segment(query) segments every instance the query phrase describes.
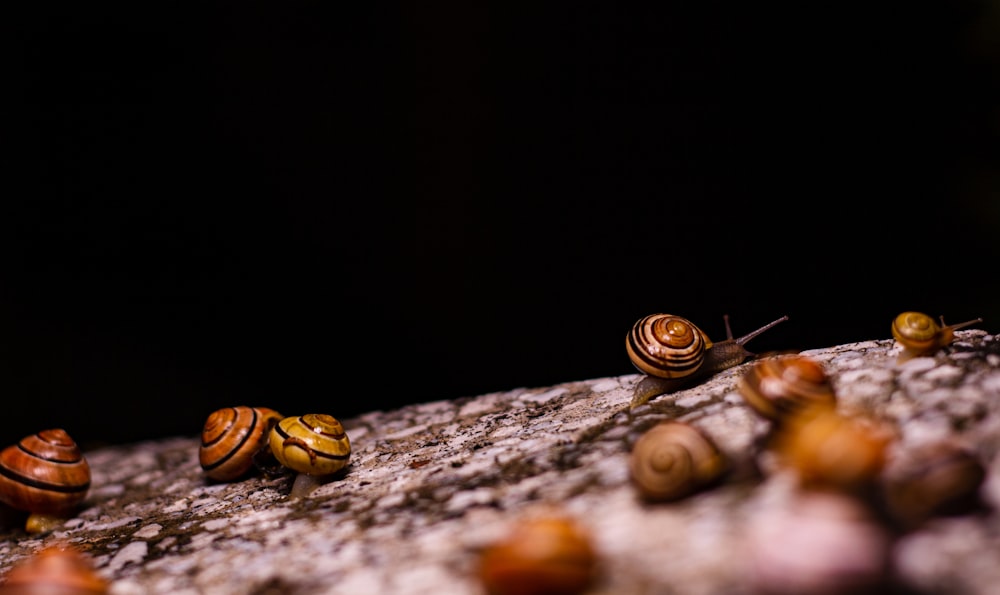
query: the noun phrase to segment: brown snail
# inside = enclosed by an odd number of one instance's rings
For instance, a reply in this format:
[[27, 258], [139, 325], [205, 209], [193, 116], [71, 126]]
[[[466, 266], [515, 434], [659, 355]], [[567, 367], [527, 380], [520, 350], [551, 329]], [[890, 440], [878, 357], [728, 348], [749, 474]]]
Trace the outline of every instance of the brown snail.
[[815, 407], [836, 407], [836, 397], [832, 382], [820, 363], [813, 359], [803, 355], [785, 355], [756, 361], [738, 381], [738, 392], [756, 413], [769, 420], [776, 422]]
[[656, 425], [645, 432], [635, 443], [630, 454], [629, 463], [630, 477], [639, 494], [645, 499], [651, 501], [670, 501], [680, 499], [706, 487], [719, 479], [727, 468], [727, 460], [711, 439], [697, 428], [687, 423], [676, 421], [666, 421]]
[[285, 417], [271, 429], [269, 436], [269, 444], [274, 457], [284, 466], [298, 473], [291, 494], [293, 498], [304, 495], [313, 489], [320, 480], [331, 476], [345, 467], [350, 459], [351, 445], [349, 438], [340, 421], [331, 415], [323, 414], [307, 414], [301, 416]]
[[25, 437], [16, 444], [7, 447], [0, 451], [0, 500], [14, 509], [29, 513], [25, 529], [31, 533], [40, 533], [49, 530], [69, 517], [77, 507], [85, 499], [90, 487], [91, 477], [90, 467], [80, 448], [64, 429], [46, 429]]
[[647, 375], [635, 388], [631, 405], [635, 407], [643, 404], [655, 396], [674, 391], [695, 380], [737, 365], [754, 355], [743, 346], [753, 338], [789, 318], [784, 316], [740, 338], [733, 339], [728, 317], [724, 316], [727, 339], [714, 344], [702, 330], [685, 318], [669, 314], [658, 313], [643, 317], [635, 323], [626, 338], [626, 349], [632, 364], [641, 372]]
[[40, 550], [11, 568], [0, 582], [0, 595], [31, 595], [35, 594], [68, 595], [103, 595], [109, 592], [110, 584], [96, 573], [86, 555], [71, 546], [51, 545]]
[[896, 362], [901, 363], [915, 357], [931, 355], [954, 340], [954, 331], [975, 324], [982, 322], [982, 317], [952, 325], [946, 325], [943, 316], [940, 317], [940, 324], [931, 317], [921, 312], [908, 311], [900, 314], [893, 320], [891, 330], [894, 338], [902, 348]]
[[596, 578], [598, 557], [587, 531], [571, 519], [557, 514], [519, 520], [506, 537], [487, 546], [480, 554], [477, 576], [488, 595], [575, 595], [585, 592]]
[[262, 407], [234, 406], [216, 410], [209, 414], [203, 427], [199, 452], [199, 462], [206, 476], [217, 481], [232, 481], [247, 475], [253, 467], [261, 451], [269, 452], [268, 443], [270, 429], [284, 417], [273, 409]]

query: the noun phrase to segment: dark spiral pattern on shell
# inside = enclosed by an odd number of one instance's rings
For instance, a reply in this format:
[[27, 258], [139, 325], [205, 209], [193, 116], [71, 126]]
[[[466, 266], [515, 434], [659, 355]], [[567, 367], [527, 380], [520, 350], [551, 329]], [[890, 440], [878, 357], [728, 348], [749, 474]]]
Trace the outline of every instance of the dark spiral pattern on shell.
[[740, 377], [737, 387], [739, 393], [756, 413], [770, 421], [780, 421], [811, 408], [820, 407], [835, 407], [837, 400], [832, 381], [819, 362], [802, 355], [785, 355], [760, 360], [755, 363]]
[[90, 488], [91, 474], [89, 465], [80, 448], [64, 429], [47, 429], [25, 437], [16, 444], [7, 447], [0, 452], [0, 500], [16, 509], [29, 512], [61, 515], [69, 512], [84, 500]]
[[209, 415], [203, 427], [199, 452], [199, 462], [206, 476], [217, 481], [232, 481], [249, 473], [253, 465], [255, 455], [267, 446], [268, 432], [283, 416], [273, 409], [262, 407], [234, 406], [216, 410]]
[[690, 375], [697, 371], [703, 363], [706, 349], [711, 348], [711, 342], [705, 333], [687, 319], [679, 316], [667, 314], [652, 314], [642, 318], [635, 323], [626, 338], [626, 346], [629, 357], [634, 366], [643, 373], [662, 378], [678, 378]]

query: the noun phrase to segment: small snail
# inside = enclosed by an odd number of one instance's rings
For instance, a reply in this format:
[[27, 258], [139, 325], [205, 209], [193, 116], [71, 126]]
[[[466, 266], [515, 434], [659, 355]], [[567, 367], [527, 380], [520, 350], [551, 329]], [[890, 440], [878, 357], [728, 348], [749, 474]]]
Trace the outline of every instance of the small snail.
[[755, 355], [744, 348], [746, 342], [789, 318], [784, 316], [738, 339], [733, 338], [729, 322], [728, 315], [724, 316], [727, 339], [714, 344], [702, 330], [685, 318], [675, 315], [658, 313], [643, 317], [635, 323], [626, 338], [626, 349], [631, 362], [641, 372], [647, 375], [636, 387], [631, 406], [636, 407], [659, 395], [673, 391], [695, 380], [737, 365]]
[[677, 421], [666, 421], [652, 427], [637, 440], [630, 453], [629, 464], [630, 475], [633, 483], [642, 497], [650, 501], [668, 501], [680, 499], [708, 486], [722, 476], [727, 467], [725, 457], [709, 437], [692, 425]]
[[775, 422], [814, 407], [835, 407], [836, 398], [832, 382], [819, 362], [803, 355], [784, 355], [758, 361], [738, 380], [738, 391], [751, 408], [762, 417]]
[[261, 451], [268, 452], [268, 439], [271, 428], [284, 417], [275, 410], [263, 407], [236, 406], [223, 408], [212, 412], [207, 418], [203, 428], [199, 450], [199, 462], [206, 476], [217, 481], [230, 481], [238, 479], [248, 474]]
[[25, 437], [16, 444], [7, 447], [0, 452], [0, 500], [15, 509], [29, 513], [25, 529], [30, 533], [40, 533], [49, 530], [70, 516], [76, 507], [85, 499], [90, 487], [91, 475], [89, 464], [78, 446], [64, 429], [47, 429]]
[[931, 317], [920, 312], [908, 311], [898, 315], [893, 321], [891, 329], [893, 337], [903, 348], [896, 362], [901, 363], [915, 357], [930, 355], [954, 341], [954, 331], [975, 324], [982, 322], [982, 318], [978, 318], [954, 325], [945, 325], [943, 316], [940, 317], [940, 324]]
[[598, 558], [588, 533], [572, 519], [555, 514], [519, 520], [506, 537], [484, 548], [479, 559], [478, 576], [488, 595], [575, 595], [585, 592], [596, 578]]
[[351, 452], [351, 444], [341, 422], [331, 415], [323, 414], [307, 414], [300, 416], [286, 417], [275, 425], [269, 433], [269, 444], [274, 457], [284, 466], [298, 473], [291, 494], [292, 498], [301, 496], [312, 490], [320, 479], [326, 478], [339, 471], [347, 465]]
[[69, 595], [103, 595], [109, 592], [109, 583], [97, 574], [86, 555], [71, 546], [50, 545], [15, 565], [5, 574], [0, 585], [0, 595], [30, 595], [34, 594]]

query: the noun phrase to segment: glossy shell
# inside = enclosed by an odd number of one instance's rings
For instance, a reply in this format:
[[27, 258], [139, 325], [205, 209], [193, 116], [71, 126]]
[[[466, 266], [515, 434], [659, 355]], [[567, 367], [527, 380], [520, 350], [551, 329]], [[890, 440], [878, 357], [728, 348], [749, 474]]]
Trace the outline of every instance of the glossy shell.
[[787, 355], [759, 360], [739, 379], [737, 387], [740, 394], [755, 412], [766, 419], [779, 422], [806, 409], [817, 407], [833, 408], [836, 404], [836, 397], [832, 382], [821, 365], [816, 361], [806, 356], [796, 355]]
[[102, 595], [109, 592], [109, 583], [98, 575], [92, 567], [89, 557], [70, 546], [47, 546], [11, 568], [0, 583], [0, 595], [30, 595], [34, 594], [67, 595]]
[[979, 318], [954, 325], [944, 325], [943, 320], [940, 324], [930, 316], [920, 312], [908, 311], [900, 314], [894, 319], [891, 327], [892, 337], [902, 346], [902, 351], [899, 357], [899, 362], [915, 357], [930, 355], [954, 340], [954, 331], [983, 321]]
[[685, 497], [709, 485], [721, 477], [727, 466], [725, 458], [711, 439], [694, 426], [682, 422], [668, 421], [659, 424], [646, 431], [636, 442], [630, 454], [629, 467], [632, 482], [641, 496], [649, 501], [669, 501]]
[[628, 356], [635, 367], [642, 372], [659, 378], [681, 378], [695, 373], [702, 364], [706, 351], [712, 344], [707, 335], [691, 322], [682, 317], [668, 314], [652, 314], [637, 321], [627, 336], [626, 345]]
[[347, 465], [351, 452], [350, 441], [341, 423], [332, 416], [324, 414], [306, 414], [306, 415], [283, 418], [271, 431], [269, 441], [271, 450], [277, 460], [283, 465], [298, 472], [313, 475], [328, 475], [338, 471]]
[[206, 476], [217, 481], [231, 481], [244, 476], [252, 469], [255, 455], [263, 448], [267, 448], [269, 432], [274, 425], [284, 417], [273, 409], [260, 407], [236, 406], [219, 409], [209, 414], [203, 427], [199, 452], [199, 462]]
[[519, 520], [506, 537], [484, 548], [480, 556], [478, 574], [482, 585], [488, 595], [574, 595], [585, 592], [596, 578], [598, 558], [587, 532], [571, 519], [553, 515]]
[[89, 465], [81, 450], [67, 432], [61, 429], [47, 429], [23, 438], [18, 444], [9, 446], [0, 452], [0, 500], [16, 509], [29, 512], [62, 515], [68, 514], [85, 499], [90, 486], [91, 474]]

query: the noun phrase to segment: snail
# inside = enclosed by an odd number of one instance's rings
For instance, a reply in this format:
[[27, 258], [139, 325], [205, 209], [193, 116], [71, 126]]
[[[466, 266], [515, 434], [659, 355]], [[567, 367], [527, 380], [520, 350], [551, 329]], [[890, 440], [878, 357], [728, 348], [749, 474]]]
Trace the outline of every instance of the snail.
[[25, 528], [30, 533], [43, 533], [62, 523], [86, 497], [90, 487], [91, 475], [89, 464], [79, 447], [64, 429], [46, 429], [25, 437], [16, 444], [7, 447], [0, 451], [0, 501], [17, 510], [29, 513]]
[[896, 363], [902, 363], [915, 357], [931, 355], [954, 340], [954, 331], [974, 324], [981, 323], [983, 319], [978, 318], [954, 325], [946, 325], [943, 316], [940, 317], [940, 324], [928, 315], [913, 311], [908, 311], [900, 314], [894, 319], [891, 327], [892, 335], [902, 348]]
[[273, 409], [262, 407], [235, 406], [219, 409], [209, 414], [203, 427], [199, 452], [199, 462], [206, 476], [215, 481], [232, 481], [247, 475], [256, 462], [260, 460], [260, 452], [270, 454], [268, 439], [271, 428], [284, 417]]
[[773, 422], [778, 422], [790, 416], [815, 407], [836, 407], [836, 397], [832, 381], [818, 361], [803, 355], [784, 355], [778, 357], [763, 359], [754, 363], [738, 381], [738, 392], [757, 414]]
[[587, 531], [570, 518], [554, 513], [519, 520], [505, 537], [485, 547], [479, 555], [478, 578], [488, 595], [574, 595], [585, 592], [596, 579], [598, 557]]
[[721, 477], [727, 467], [727, 460], [711, 439], [697, 428], [685, 422], [665, 421], [654, 426], [643, 434], [635, 443], [630, 454], [629, 469], [632, 482], [641, 496], [648, 501], [670, 501], [680, 499], [706, 487]]
[[630, 407], [640, 406], [656, 396], [674, 391], [696, 380], [734, 366], [756, 355], [745, 349], [744, 345], [753, 338], [788, 319], [786, 315], [738, 339], [733, 338], [728, 315], [724, 316], [727, 339], [716, 343], [712, 342], [702, 330], [685, 318], [669, 314], [658, 313], [645, 316], [635, 323], [626, 338], [626, 349], [632, 364], [647, 376], [636, 386]]
[[64, 595], [103, 595], [109, 592], [110, 585], [106, 580], [99, 576], [93, 568], [88, 556], [69, 545], [49, 545], [14, 566], [4, 576], [0, 585], [0, 595], [24, 595], [41, 594]]
[[340, 421], [331, 415], [323, 414], [308, 414], [300, 416], [286, 417], [273, 426], [269, 434], [269, 444], [274, 457], [284, 466], [298, 473], [290, 494], [294, 498], [307, 494], [322, 480], [328, 478], [345, 467], [348, 463], [351, 452], [350, 440]]

